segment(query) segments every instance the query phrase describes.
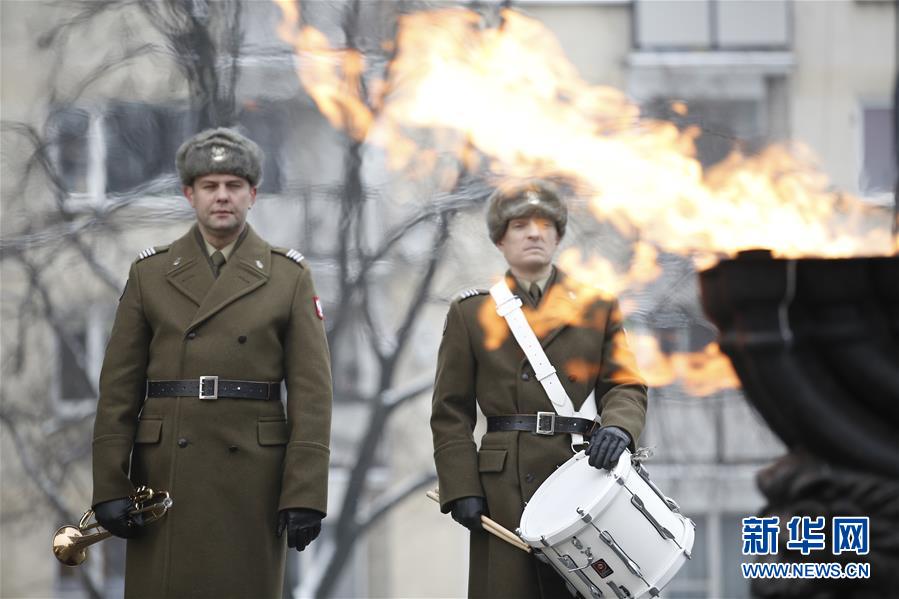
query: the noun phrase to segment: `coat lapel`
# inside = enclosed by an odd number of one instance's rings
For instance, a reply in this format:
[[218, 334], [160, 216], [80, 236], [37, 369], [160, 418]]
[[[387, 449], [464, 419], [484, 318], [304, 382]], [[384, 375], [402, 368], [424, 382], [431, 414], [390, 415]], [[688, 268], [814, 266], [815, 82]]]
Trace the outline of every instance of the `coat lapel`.
[[[246, 237], [233, 252], [217, 279], [213, 278], [210, 270], [209, 277], [213, 282], [200, 303], [199, 307], [188, 329], [192, 329], [204, 322], [228, 305], [262, 286], [268, 281], [271, 264], [271, 247], [250, 228]], [[204, 262], [202, 266], [209, 270], [208, 265]]]
[[572, 311], [576, 309], [565, 284], [565, 274], [554, 266], [554, 271], [544, 291], [539, 310], [554, 316], [567, 316], [560, 325], [550, 330], [545, 336], [540, 339], [542, 347], [546, 348], [565, 329], [570, 325]]
[[[560, 332], [569, 326], [571, 318], [565, 318], [570, 312], [573, 303], [564, 284], [565, 275], [559, 269], [554, 267], [554, 272], [548, 281], [539, 306], [535, 306], [528, 291], [520, 286], [517, 280], [509, 270], [506, 274], [506, 280], [513, 294], [519, 297], [522, 301], [532, 327], [536, 333], [540, 331], [546, 331], [543, 335], [538, 337], [544, 348], [556, 338]], [[545, 326], [539, 326], [538, 321], [552, 327], [547, 332]]]
[[196, 224], [188, 233], [174, 242], [169, 251], [172, 261], [166, 277], [169, 283], [199, 306], [215, 280], [213, 276], [206, 257], [204, 249], [200, 247], [197, 239]]

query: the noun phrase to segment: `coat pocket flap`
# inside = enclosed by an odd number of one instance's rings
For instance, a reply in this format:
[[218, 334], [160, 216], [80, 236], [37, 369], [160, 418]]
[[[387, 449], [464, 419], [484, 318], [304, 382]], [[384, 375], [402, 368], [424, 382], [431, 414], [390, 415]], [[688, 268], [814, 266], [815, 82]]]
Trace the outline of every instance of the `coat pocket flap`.
[[138, 423], [137, 430], [135, 436], [135, 443], [158, 443], [161, 437], [162, 419], [141, 419]]
[[258, 421], [258, 441], [260, 445], [286, 445], [289, 440], [289, 432], [286, 420], [277, 420], [273, 421]]
[[489, 449], [482, 449], [478, 455], [478, 466], [479, 472], [502, 472], [507, 453], [507, 450]]

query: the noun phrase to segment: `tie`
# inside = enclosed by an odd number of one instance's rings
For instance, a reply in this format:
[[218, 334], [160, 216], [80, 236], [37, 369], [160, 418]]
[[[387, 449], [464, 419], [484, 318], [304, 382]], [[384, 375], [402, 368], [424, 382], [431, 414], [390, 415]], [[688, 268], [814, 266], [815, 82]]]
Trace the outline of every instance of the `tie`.
[[226, 261], [225, 257], [221, 251], [215, 251], [211, 256], [212, 268], [214, 276], [217, 278], [219, 275], [221, 267]]
[[529, 289], [529, 293], [532, 299], [533, 299], [534, 305], [538, 305], [540, 300], [542, 296], [542, 292], [539, 285], [536, 283], [532, 283]]

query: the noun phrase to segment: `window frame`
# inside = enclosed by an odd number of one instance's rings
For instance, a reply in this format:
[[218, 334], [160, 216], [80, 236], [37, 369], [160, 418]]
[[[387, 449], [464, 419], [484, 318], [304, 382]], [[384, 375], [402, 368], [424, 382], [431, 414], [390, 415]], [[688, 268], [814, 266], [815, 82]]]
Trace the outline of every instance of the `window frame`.
[[856, 110], [855, 121], [858, 125], [856, 137], [856, 186], [858, 194], [866, 200], [877, 205], [892, 206], [894, 202], [894, 191], [897, 184], [896, 178], [899, 177], [899, 164], [897, 164], [896, 154], [899, 150], [897, 146], [897, 140], [893, 138], [892, 131], [888, 132], [888, 138], [892, 140], [893, 150], [892, 161], [894, 165], [894, 176], [893, 185], [882, 191], [869, 191], [862, 186], [863, 177], [865, 173], [866, 149], [865, 114], [867, 110], [885, 110], [892, 113], [893, 124], [894, 130], [896, 116], [895, 109], [891, 98], [883, 96], [868, 98], [859, 98], [856, 103]]

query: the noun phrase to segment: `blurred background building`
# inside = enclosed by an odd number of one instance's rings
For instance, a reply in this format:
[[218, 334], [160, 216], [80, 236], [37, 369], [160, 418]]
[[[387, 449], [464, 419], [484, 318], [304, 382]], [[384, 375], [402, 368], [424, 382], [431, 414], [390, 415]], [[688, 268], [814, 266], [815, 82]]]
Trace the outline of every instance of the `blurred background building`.
[[[811, 146], [835, 187], [882, 204], [891, 203], [896, 177], [892, 118], [892, 90], [896, 75], [896, 4], [883, 1], [698, 0], [611, 2], [547, 2], [536, 0], [520, 4], [552, 29], [585, 78], [626, 90], [646, 111], [659, 117], [698, 124], [703, 132], [697, 140], [698, 157], [706, 167], [723, 159], [737, 143], [750, 152], [772, 142], [794, 140]], [[726, 392], [696, 400], [673, 386], [653, 390], [648, 429], [640, 442], [657, 448], [659, 456], [650, 470], [660, 486], [678, 500], [697, 525], [697, 553], [673, 582], [666, 597], [749, 598], [748, 582], [741, 576], [741, 518], [759, 510], [763, 501], [754, 484], [754, 473], [783, 448], [738, 392]], [[714, 332], [696, 311], [694, 281], [690, 279], [683, 294], [646, 317], [645, 327], [661, 320], [654, 332], [677, 347], [701, 347]], [[682, 115], [670, 109], [673, 101], [685, 101], [689, 111]]]
[[[186, 1], [176, 16], [127, 4], [93, 13], [76, 4], [7, 0], [0, 4], [2, 35], [2, 369], [0, 527], [0, 597], [119, 596], [124, 544], [111, 540], [95, 548], [83, 571], [63, 568], [50, 555], [49, 536], [67, 515], [75, 521], [90, 499], [90, 431], [105, 343], [128, 264], [143, 247], [165, 243], [183, 232], [193, 215], [178, 194], [172, 159], [178, 144], [195, 130], [220, 121], [236, 123], [266, 151], [265, 176], [251, 222], [272, 244], [298, 248], [311, 263], [328, 314], [334, 363], [335, 399], [331, 508], [322, 539], [292, 561], [287, 587], [298, 596], [313, 591], [297, 582], [322, 573], [343, 533], [355, 540], [330, 594], [337, 597], [462, 597], [466, 588], [467, 533], [423, 496], [432, 474], [429, 389], [446, 303], [460, 289], [487, 285], [504, 265], [486, 238], [480, 203], [488, 190], [459, 184], [454, 205], [421, 226], [412, 198], [424, 197], [443, 207], [454, 201], [425, 183], [398, 180], [380, 158], [332, 127], [297, 80], [292, 50], [276, 35], [281, 15], [275, 3]], [[540, 20], [556, 37], [586, 82], [623, 89], [650, 116], [698, 128], [697, 156], [705, 167], [723, 160], [736, 146], [750, 153], [773, 141], [796, 140], [811, 146], [835, 187], [885, 206], [895, 181], [891, 97], [896, 71], [896, 5], [888, 0], [519, 0], [510, 6]], [[783, 449], [736, 389], [698, 398], [677, 383], [651, 389], [649, 422], [640, 444], [656, 448], [649, 469], [657, 483], [698, 525], [693, 558], [672, 583], [667, 598], [738, 598], [750, 596], [740, 572], [740, 520], [763, 506], [753, 475]], [[694, 267], [684, 259], [662, 256], [663, 275], [656, 289], [634, 297], [629, 330], [653, 334], [667, 352], [695, 351], [716, 337], [714, 328], [700, 312]], [[303, 7], [306, 21], [366, 53], [400, 13], [428, 5], [385, 1], [364, 3], [312, 2]], [[619, 243], [609, 231], [577, 225], [566, 243], [605, 246], [613, 256]], [[342, 528], [337, 525], [348, 485], [360, 498]], [[499, 2], [459, 3], [494, 19]], [[190, 44], [217, 50], [211, 57], [189, 54]], [[370, 431], [379, 441], [371, 451], [359, 451]], [[356, 485], [359, 461], [367, 461], [362, 489]], [[367, 202], [347, 203], [355, 192]]]

